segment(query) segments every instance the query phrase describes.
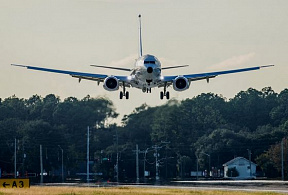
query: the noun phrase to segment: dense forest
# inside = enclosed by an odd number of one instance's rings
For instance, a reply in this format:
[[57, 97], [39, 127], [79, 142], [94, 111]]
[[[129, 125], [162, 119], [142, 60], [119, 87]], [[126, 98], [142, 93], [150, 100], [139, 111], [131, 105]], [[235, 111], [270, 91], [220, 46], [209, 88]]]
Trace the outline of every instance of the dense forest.
[[[272, 178], [281, 177], [281, 142], [284, 141], [285, 175], [288, 175], [287, 151], [288, 119], [288, 88], [276, 94], [269, 86], [260, 91], [250, 88], [246, 91], [239, 92], [235, 97], [228, 100], [224, 97], [212, 93], [202, 94], [182, 101], [170, 100], [165, 104], [157, 107], [150, 107], [145, 104], [137, 108], [130, 114], [123, 117], [121, 125], [111, 124], [111, 119], [116, 118], [118, 114], [110, 99], [85, 97], [80, 100], [71, 96], [62, 101], [54, 93], [43, 97], [34, 95], [28, 99], [24, 99], [13, 96], [0, 100], [0, 167], [3, 177], [14, 177], [15, 148], [16, 150], [16, 163], [19, 177], [34, 176], [39, 176], [40, 168], [39, 146], [42, 145], [43, 163], [44, 172], [48, 173], [44, 178], [44, 182], [61, 181], [61, 151], [63, 151], [64, 174], [66, 179], [85, 178], [87, 147], [87, 127], [90, 127], [89, 137], [90, 147], [90, 170], [95, 180], [107, 180], [116, 181], [118, 161], [118, 181], [136, 181], [136, 156], [138, 152], [139, 164], [139, 176], [141, 180], [144, 176], [144, 168], [151, 173], [145, 178], [154, 180], [156, 173], [155, 167], [156, 157], [159, 170], [159, 175], [162, 180], [177, 178], [190, 178], [190, 171], [196, 171], [197, 158], [199, 163], [199, 170], [221, 169], [224, 163], [238, 156], [248, 158], [248, 151], [252, 151], [252, 161], [257, 164], [257, 172], [262, 176]], [[136, 144], [139, 149], [137, 153]]]

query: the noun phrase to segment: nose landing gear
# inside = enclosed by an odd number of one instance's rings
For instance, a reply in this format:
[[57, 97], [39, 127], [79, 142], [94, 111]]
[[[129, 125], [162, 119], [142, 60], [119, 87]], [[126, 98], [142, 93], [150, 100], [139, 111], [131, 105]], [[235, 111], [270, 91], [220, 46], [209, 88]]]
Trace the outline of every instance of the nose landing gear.
[[151, 93], [151, 88], [148, 88], [144, 87], [143, 86], [142, 91], [143, 93], [147, 92], [145, 93]]

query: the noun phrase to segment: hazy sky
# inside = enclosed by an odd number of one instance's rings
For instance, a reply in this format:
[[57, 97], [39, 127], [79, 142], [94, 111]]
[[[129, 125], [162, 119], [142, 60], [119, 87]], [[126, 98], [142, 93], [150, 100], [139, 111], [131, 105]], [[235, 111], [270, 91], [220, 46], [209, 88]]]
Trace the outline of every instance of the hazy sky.
[[58, 95], [63, 101], [66, 97], [73, 96], [81, 99], [88, 94], [93, 97], [104, 96], [110, 98], [114, 103], [116, 108], [122, 115], [131, 113], [134, 108], [146, 103], [151, 106], [160, 105], [168, 101], [159, 99], [160, 89], [153, 89], [151, 94], [143, 94], [141, 90], [130, 88], [130, 100], [119, 100], [119, 91], [113, 92], [106, 91], [95, 82], [84, 80], [79, 84], [77, 79], [65, 75], [28, 70], [23, 68], [10, 66], [11, 63], [16, 63], [60, 69], [117, 75], [123, 75], [128, 73], [115, 70], [106, 70], [88, 66], [91, 64], [108, 65], [132, 68], [138, 53], [138, 14], [142, 14], [143, 54], [149, 53], [157, 56], [164, 66], [190, 64], [188, 68], [176, 69], [163, 71], [165, 75], [194, 73], [248, 67], [275, 63], [275, 67], [244, 73], [225, 75], [212, 79], [208, 85], [205, 80], [192, 83], [189, 90], [182, 92], [176, 92], [169, 88], [171, 98], [179, 100], [193, 97], [203, 93], [212, 92], [232, 99], [240, 90], [246, 90], [250, 87], [260, 90], [265, 87], [270, 86], [278, 93], [288, 87], [288, 53], [288, 0], [282, 0], [137, 0], [20, 0], [0, 0], [0, 98], [6, 98], [14, 94], [21, 98], [28, 98], [35, 94], [43, 96], [52, 93]]

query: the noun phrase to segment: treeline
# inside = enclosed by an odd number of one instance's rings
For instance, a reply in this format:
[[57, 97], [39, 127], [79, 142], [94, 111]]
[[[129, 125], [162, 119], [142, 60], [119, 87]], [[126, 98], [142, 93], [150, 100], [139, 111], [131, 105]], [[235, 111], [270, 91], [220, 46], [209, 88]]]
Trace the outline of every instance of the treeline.
[[118, 116], [112, 102], [103, 98], [92, 98], [88, 96], [80, 100], [71, 96], [60, 102], [60, 98], [52, 94], [42, 97], [35, 95], [28, 99], [21, 99], [13, 96], [0, 101], [0, 167], [3, 173], [14, 173], [14, 143], [16, 138], [17, 148], [17, 169], [23, 176], [27, 173], [40, 173], [39, 145], [42, 145], [44, 169], [50, 176], [50, 180], [60, 179], [61, 157], [61, 148], [64, 152], [65, 178], [77, 177], [76, 173], [86, 173], [87, 126], [90, 126], [90, 152], [91, 170], [94, 174], [95, 179], [103, 179], [116, 180], [117, 170], [117, 155], [118, 157], [118, 175], [119, 181], [136, 181], [136, 146], [138, 144], [140, 179], [144, 177], [144, 158], [145, 160], [145, 170], [150, 172], [150, 178], [155, 178], [156, 171], [155, 166], [156, 152], [159, 168], [159, 175], [161, 179], [181, 178], [189, 177], [191, 171], [197, 171], [196, 163], [198, 158], [200, 170], [221, 169], [224, 163], [238, 156], [248, 158], [248, 150], [252, 152], [252, 161], [258, 165], [258, 172], [267, 177], [279, 177], [281, 173], [281, 141], [284, 141], [285, 174], [288, 175], [287, 166], [287, 143], [286, 138], [288, 134], [288, 89], [276, 93], [269, 86], [259, 91], [251, 88], [246, 91], [241, 91], [233, 98], [228, 100], [221, 96], [211, 93], [203, 94], [181, 101], [171, 100], [162, 106], [150, 107], [144, 104], [122, 119], [122, 125], [111, 124], [111, 120]]

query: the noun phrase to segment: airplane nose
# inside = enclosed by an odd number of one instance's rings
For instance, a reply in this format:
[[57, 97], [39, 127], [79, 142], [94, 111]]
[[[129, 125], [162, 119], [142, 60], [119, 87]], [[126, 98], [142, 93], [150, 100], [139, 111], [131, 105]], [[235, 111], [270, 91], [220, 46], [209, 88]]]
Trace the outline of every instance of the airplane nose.
[[153, 68], [152, 67], [148, 67], [147, 70], [148, 73], [152, 73], [153, 72]]

